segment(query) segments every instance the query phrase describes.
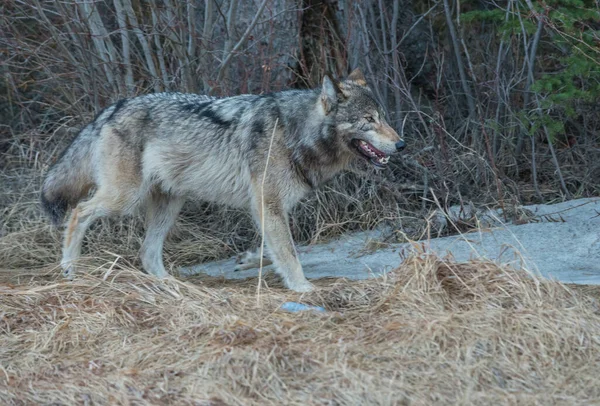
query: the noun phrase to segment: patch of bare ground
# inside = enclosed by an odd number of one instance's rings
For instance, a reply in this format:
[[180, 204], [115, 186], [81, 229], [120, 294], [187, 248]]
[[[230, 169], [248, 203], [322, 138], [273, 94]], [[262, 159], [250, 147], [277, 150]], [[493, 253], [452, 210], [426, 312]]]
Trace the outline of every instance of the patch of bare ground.
[[[90, 269], [71, 283], [58, 278], [56, 269], [0, 271], [0, 404], [185, 404], [189, 405], [342, 404], [483, 404], [590, 404], [600, 399], [600, 339], [599, 288], [567, 286], [556, 282], [533, 279], [523, 273], [480, 262], [457, 265], [430, 256], [414, 257], [383, 278], [364, 281], [316, 280], [317, 291], [301, 296], [284, 290], [277, 277], [267, 276], [257, 294], [257, 280], [226, 281], [198, 276], [184, 280], [172, 279], [162, 282], [133, 269], [111, 264]], [[326, 307], [327, 313], [289, 313], [278, 309], [288, 299]]]

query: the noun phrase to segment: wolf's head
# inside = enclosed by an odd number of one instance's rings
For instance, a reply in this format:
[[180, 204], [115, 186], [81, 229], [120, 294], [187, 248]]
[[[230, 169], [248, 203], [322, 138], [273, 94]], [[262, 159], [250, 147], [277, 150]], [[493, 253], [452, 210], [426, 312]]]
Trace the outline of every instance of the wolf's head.
[[376, 100], [361, 71], [357, 68], [344, 80], [337, 82], [332, 81], [328, 76], [324, 76], [320, 99], [326, 115], [334, 115], [337, 130], [349, 152], [369, 161], [376, 167], [384, 167], [388, 162], [390, 155], [405, 148], [405, 143], [394, 130], [385, 120], [383, 109]]

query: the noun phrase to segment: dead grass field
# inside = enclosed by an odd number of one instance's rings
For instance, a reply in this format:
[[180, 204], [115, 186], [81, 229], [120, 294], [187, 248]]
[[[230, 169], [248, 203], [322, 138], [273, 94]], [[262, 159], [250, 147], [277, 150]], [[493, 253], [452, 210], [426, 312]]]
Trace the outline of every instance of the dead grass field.
[[[267, 275], [257, 296], [257, 279], [240, 282], [198, 277], [160, 282], [136, 270], [108, 264], [92, 269], [72, 282], [63, 281], [55, 269], [0, 271], [0, 403], [17, 405], [40, 404], [206, 405], [325, 404], [329, 405], [530, 404], [592, 404], [600, 402], [600, 288], [570, 287], [554, 282], [532, 279], [523, 274], [487, 263], [449, 264], [432, 257], [411, 258], [385, 278], [365, 281], [321, 280], [317, 292], [300, 296], [283, 289], [277, 277]], [[288, 313], [277, 308], [288, 299], [325, 306], [327, 313]]]

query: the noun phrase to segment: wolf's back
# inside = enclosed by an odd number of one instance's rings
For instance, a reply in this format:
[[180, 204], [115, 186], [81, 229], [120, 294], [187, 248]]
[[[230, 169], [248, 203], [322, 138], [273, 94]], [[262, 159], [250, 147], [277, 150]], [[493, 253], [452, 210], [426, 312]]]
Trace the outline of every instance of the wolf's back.
[[84, 127], [72, 142], [62, 153], [46, 174], [42, 187], [41, 194], [42, 207], [56, 225], [60, 223], [68, 209], [74, 207], [83, 198], [95, 184], [94, 177], [94, 151], [99, 141], [101, 128], [110, 118], [115, 111], [119, 107], [118, 103], [107, 108], [98, 115], [93, 122]]

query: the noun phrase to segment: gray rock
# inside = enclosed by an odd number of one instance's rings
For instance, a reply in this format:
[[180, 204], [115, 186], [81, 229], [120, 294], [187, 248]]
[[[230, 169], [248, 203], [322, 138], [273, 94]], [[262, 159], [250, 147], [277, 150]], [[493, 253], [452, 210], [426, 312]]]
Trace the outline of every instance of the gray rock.
[[[389, 244], [381, 242], [382, 231], [376, 231], [347, 235], [327, 244], [299, 247], [299, 255], [307, 278], [340, 277], [351, 279], [363, 279], [380, 275], [396, 267], [409, 255], [417, 251], [431, 253], [460, 262], [476, 259], [490, 260], [567, 283], [590, 284], [600, 284], [600, 198], [574, 200], [552, 205], [535, 205], [522, 207], [533, 214], [525, 224], [503, 224], [500, 215], [493, 211], [486, 212], [488, 226], [465, 234], [401, 244]], [[234, 273], [235, 259], [202, 264], [180, 270], [182, 274], [202, 272], [214, 276], [223, 276], [234, 280], [256, 276], [257, 270], [253, 269]], [[264, 271], [270, 271], [273, 267], [266, 267]]]

